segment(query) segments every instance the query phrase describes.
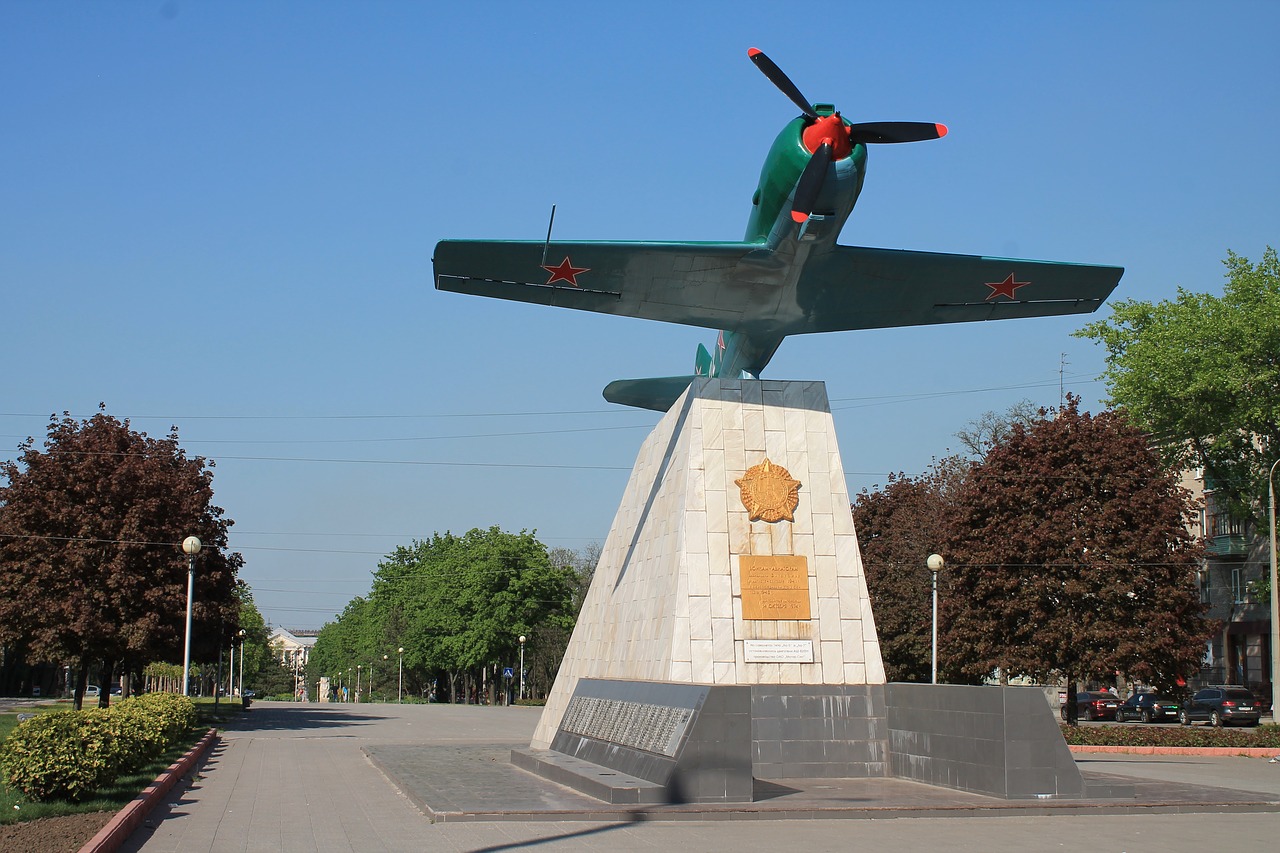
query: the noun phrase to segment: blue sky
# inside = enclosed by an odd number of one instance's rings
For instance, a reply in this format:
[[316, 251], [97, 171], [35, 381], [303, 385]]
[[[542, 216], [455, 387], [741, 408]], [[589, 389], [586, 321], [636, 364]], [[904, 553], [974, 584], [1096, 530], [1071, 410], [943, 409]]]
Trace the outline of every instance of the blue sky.
[[[536, 530], [552, 548], [603, 542], [637, 448], [657, 415], [607, 405], [599, 392], [612, 379], [689, 373], [695, 348], [715, 332], [435, 292], [431, 278], [431, 247], [444, 237], [542, 238], [554, 202], [558, 238], [738, 240], [767, 146], [795, 110], [746, 59], [747, 47], [762, 47], [814, 101], [833, 101], [852, 120], [930, 120], [952, 128], [944, 141], [872, 149], [867, 182], [842, 243], [1120, 265], [1127, 268], [1115, 298], [1169, 299], [1178, 288], [1219, 292], [1228, 249], [1254, 259], [1280, 241], [1276, 141], [1280, 136], [1280, 5], [1268, 2], [1021, 3], [876, 2], [804, 8], [774, 3], [279, 3], [217, 2], [41, 3], [0, 3], [0, 290], [5, 298], [0, 449], [8, 458], [57, 411], [87, 418], [99, 404], [154, 436], [175, 425], [187, 450], [216, 459], [215, 489], [260, 608], [271, 623], [316, 628], [367, 588], [380, 556], [416, 537], [483, 526]], [[888, 471], [921, 472], [972, 419], [1024, 399], [1056, 405], [1060, 382], [1098, 409], [1102, 352], [1071, 335], [1086, 319], [1073, 317], [788, 338], [765, 375], [827, 381], [852, 492], [884, 482]]]

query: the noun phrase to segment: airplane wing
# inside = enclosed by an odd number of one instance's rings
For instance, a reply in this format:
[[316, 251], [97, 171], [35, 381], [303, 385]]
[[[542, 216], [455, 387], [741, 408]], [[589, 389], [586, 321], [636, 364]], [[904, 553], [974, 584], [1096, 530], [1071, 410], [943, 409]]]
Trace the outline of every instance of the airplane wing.
[[758, 282], [745, 281], [734, 272], [741, 260], [762, 247], [751, 243], [565, 242], [488, 241], [445, 240], [437, 244], [433, 259], [436, 287], [442, 290], [718, 329], [735, 329], [754, 304], [777, 299], [776, 289]]
[[1095, 311], [1117, 286], [1124, 269], [1117, 267], [843, 246], [835, 246], [831, 252], [811, 258], [796, 287], [796, 315], [800, 328], [792, 327], [787, 334], [878, 328], [1084, 313]]
[[844, 246], [810, 254], [796, 266], [753, 243], [567, 242], [446, 240], [437, 244], [433, 260], [437, 289], [737, 332], [771, 338], [796, 334], [1083, 313], [1095, 311], [1116, 287], [1124, 270], [1118, 267]]

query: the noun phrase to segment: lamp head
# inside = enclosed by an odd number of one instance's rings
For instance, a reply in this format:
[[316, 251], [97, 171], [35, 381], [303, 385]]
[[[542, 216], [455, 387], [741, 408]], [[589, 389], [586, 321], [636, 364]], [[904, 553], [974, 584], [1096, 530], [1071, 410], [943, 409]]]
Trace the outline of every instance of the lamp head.
[[195, 556], [201, 551], [202, 547], [201, 540], [195, 536], [188, 536], [182, 543], [182, 548], [185, 553], [190, 556]]
[[937, 553], [929, 555], [926, 562], [928, 568], [933, 572], [937, 572], [943, 569], [945, 563], [944, 558]]

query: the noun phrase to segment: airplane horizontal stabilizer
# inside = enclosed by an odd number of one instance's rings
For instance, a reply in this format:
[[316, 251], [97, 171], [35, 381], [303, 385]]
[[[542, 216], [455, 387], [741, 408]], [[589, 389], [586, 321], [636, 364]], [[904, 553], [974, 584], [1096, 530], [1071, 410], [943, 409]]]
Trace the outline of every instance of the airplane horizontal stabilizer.
[[611, 403], [666, 412], [672, 407], [696, 377], [692, 376], [678, 376], [642, 379], [617, 380], [608, 384], [603, 392], [604, 398]]

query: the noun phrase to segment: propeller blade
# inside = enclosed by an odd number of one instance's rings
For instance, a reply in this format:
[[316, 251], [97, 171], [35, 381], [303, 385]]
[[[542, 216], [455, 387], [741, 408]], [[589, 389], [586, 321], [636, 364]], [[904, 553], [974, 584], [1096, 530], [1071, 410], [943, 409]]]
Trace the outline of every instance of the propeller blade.
[[783, 92], [792, 102], [798, 106], [806, 117], [814, 119], [818, 117], [812, 106], [795, 85], [780, 68], [759, 49], [753, 47], [748, 49], [748, 55], [753, 62], [777, 88]]
[[825, 142], [819, 146], [810, 159], [800, 177], [795, 192], [791, 218], [798, 223], [805, 223], [812, 212], [825, 179], [832, 155], [832, 146]]
[[946, 135], [947, 129], [945, 125], [925, 122], [868, 122], [854, 124], [849, 127], [850, 138], [853, 143], [898, 143], [930, 140], [940, 138]]

